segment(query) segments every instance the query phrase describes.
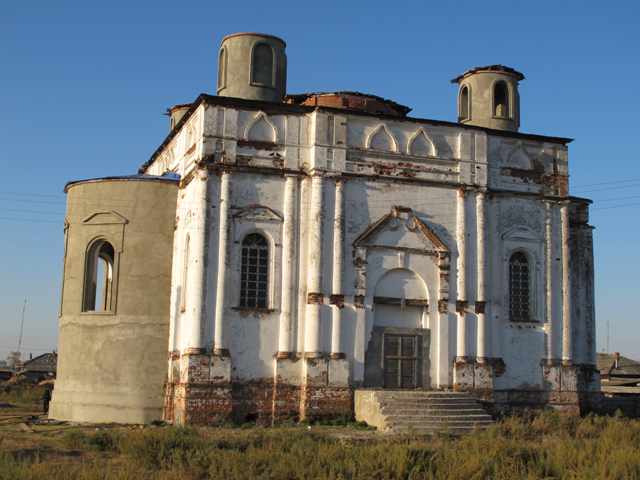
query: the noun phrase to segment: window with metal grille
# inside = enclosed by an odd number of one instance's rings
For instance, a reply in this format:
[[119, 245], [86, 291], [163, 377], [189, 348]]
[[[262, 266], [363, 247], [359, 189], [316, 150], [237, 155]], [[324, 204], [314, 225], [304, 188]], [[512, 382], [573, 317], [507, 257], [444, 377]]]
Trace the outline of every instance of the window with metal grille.
[[246, 236], [242, 243], [241, 283], [240, 302], [240, 307], [251, 308], [267, 308], [268, 304], [268, 280], [269, 258], [269, 250], [268, 243], [264, 236], [255, 233]]
[[530, 321], [530, 294], [529, 263], [525, 254], [521, 252], [516, 252], [511, 257], [509, 261], [509, 283], [510, 305], [510, 320], [516, 322], [521, 321]]

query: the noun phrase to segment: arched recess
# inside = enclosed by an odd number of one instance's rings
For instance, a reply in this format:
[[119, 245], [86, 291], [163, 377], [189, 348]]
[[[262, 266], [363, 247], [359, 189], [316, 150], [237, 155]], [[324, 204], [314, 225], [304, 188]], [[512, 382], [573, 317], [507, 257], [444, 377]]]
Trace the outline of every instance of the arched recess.
[[276, 143], [277, 137], [277, 131], [275, 126], [268, 118], [264, 112], [259, 112], [250, 123], [249, 122], [245, 130], [245, 139], [248, 141]]
[[226, 87], [226, 82], [227, 60], [227, 53], [226, 48], [222, 47], [219, 52], [218, 75], [218, 84], [217, 91], [220, 91]]
[[471, 104], [471, 90], [469, 85], [462, 85], [460, 89], [459, 96], [458, 115], [459, 121], [470, 120]]
[[387, 271], [379, 280], [374, 288], [374, 326], [394, 327], [415, 329], [424, 327], [423, 317], [425, 309], [428, 305], [427, 289], [423, 280], [413, 271], [403, 268], [398, 268]]
[[435, 157], [437, 156], [437, 150], [434, 143], [422, 128], [420, 128], [410, 137], [407, 148], [407, 153], [414, 156]]
[[503, 80], [499, 80], [493, 83], [492, 93], [493, 101], [492, 109], [494, 117], [499, 118], [507, 119], [512, 117], [511, 112], [511, 105], [510, 90], [508, 84]]
[[398, 151], [398, 144], [395, 138], [385, 124], [381, 124], [369, 133], [366, 139], [365, 146], [368, 149], [386, 152], [392, 152], [394, 153]]
[[253, 46], [251, 54], [251, 83], [255, 85], [270, 87], [274, 87], [275, 55], [272, 47], [264, 42], [258, 42]]

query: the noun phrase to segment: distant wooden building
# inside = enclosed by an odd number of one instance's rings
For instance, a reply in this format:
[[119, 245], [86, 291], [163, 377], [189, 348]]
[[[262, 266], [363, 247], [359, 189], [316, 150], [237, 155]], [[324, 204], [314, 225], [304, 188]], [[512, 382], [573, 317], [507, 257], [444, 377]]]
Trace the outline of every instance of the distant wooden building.
[[24, 362], [21, 369], [15, 374], [25, 377], [30, 381], [38, 382], [46, 379], [55, 378], [57, 365], [57, 352], [51, 352], [43, 354]]
[[602, 384], [602, 391], [606, 394], [640, 394], [640, 362], [631, 359], [620, 355], [620, 353], [616, 352], [611, 354], [601, 353], [597, 353], [597, 366], [601, 376]]

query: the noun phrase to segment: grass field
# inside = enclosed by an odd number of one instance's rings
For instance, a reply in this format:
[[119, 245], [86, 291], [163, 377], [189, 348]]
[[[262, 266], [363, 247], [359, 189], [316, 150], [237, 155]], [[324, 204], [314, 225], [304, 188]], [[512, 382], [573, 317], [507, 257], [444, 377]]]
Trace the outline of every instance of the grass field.
[[0, 408], [0, 480], [41, 479], [230, 479], [461, 479], [640, 479], [640, 421], [616, 417], [570, 417], [551, 412], [505, 420], [486, 430], [456, 438], [444, 434], [433, 437], [391, 437], [353, 425], [342, 426], [319, 426], [202, 428], [42, 425], [24, 423], [28, 405], [23, 405], [23, 410]]

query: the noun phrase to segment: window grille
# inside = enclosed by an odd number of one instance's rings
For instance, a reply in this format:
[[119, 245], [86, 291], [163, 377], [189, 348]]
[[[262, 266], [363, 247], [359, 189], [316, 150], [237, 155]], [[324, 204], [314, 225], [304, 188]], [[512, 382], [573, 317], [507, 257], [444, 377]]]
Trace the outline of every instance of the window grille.
[[524, 253], [520, 252], [516, 252], [511, 257], [509, 261], [509, 283], [510, 305], [510, 315], [511, 321], [517, 322], [526, 321], [530, 321], [530, 272], [528, 259]]
[[242, 241], [241, 278], [240, 307], [249, 308], [267, 308], [268, 286], [269, 252], [268, 243], [264, 236], [257, 234], [250, 234]]

